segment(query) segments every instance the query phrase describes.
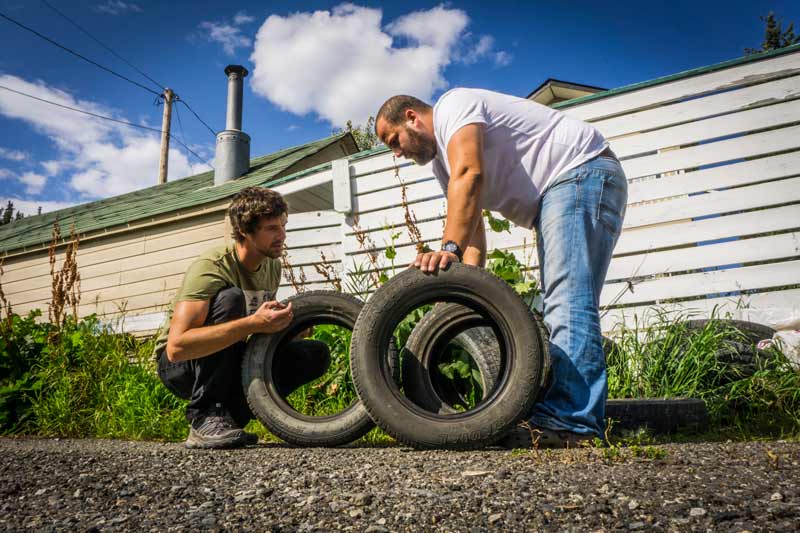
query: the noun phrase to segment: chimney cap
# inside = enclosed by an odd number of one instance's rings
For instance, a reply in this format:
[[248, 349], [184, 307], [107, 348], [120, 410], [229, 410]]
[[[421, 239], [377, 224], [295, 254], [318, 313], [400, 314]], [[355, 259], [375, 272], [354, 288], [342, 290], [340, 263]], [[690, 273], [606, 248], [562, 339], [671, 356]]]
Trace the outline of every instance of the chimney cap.
[[236, 73], [241, 75], [241, 77], [246, 77], [249, 73], [245, 67], [241, 65], [228, 65], [224, 71], [226, 75], [230, 75], [232, 73]]

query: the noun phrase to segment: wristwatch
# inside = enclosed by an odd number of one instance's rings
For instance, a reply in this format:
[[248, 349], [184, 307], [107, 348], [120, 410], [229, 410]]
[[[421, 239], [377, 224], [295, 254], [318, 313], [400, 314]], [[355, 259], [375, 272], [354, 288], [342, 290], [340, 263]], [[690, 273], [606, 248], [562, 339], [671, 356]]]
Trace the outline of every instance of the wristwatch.
[[453, 240], [449, 240], [442, 244], [441, 250], [455, 254], [460, 262], [463, 260], [463, 252], [459, 246]]

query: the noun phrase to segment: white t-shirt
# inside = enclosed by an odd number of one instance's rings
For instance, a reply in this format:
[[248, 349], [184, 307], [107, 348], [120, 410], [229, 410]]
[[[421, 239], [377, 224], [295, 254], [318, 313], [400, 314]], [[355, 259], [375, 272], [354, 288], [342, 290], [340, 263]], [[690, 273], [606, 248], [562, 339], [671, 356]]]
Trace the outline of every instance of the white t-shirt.
[[453, 135], [464, 126], [475, 123], [484, 125], [483, 180], [481, 199], [481, 208], [497, 211], [516, 224], [531, 229], [537, 214], [540, 195], [556, 177], [597, 156], [608, 147], [607, 141], [595, 128], [584, 122], [530, 100], [481, 89], [455, 88], [440, 97], [433, 110], [434, 131], [437, 144], [437, 154], [433, 162], [433, 170], [446, 195], [450, 172], [446, 148]]

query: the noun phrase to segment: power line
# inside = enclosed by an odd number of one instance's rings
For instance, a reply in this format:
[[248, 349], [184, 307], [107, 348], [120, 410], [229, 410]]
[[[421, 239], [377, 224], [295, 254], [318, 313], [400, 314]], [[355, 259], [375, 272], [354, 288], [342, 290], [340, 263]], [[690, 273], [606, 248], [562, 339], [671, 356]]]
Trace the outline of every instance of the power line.
[[[0, 88], [32, 99], [46, 103], [62, 108], [81, 113], [98, 118], [129, 126], [151, 131], [163, 134], [162, 130], [102, 115], [61, 104], [16, 90], [0, 84]], [[168, 132], [168, 136], [180, 144], [200, 161], [209, 165], [213, 170], [214, 166], [202, 158], [185, 144]]]
[[165, 90], [165, 86], [158, 82], [113, 50], [108, 46], [95, 37], [88, 31], [52, 5], [46, 0], [41, 1], [48, 7], [81, 31], [119, 59], [135, 70], [162, 90]]
[[[1, 17], [26, 30], [54, 45], [97, 67], [110, 73], [155, 95], [160, 98], [163, 98], [163, 93], [155, 91], [84, 56], [29, 27], [1, 12], [0, 17]], [[88, 32], [44, 0], [41, 0], [47, 5], [97, 42], [159, 87], [164, 89], [163, 85], [157, 82], [94, 37]], [[202, 124], [216, 137], [216, 132], [192, 109], [186, 101], [177, 97]]]
[[202, 120], [196, 112], [189, 106], [187, 102], [179, 97], [178, 96], [178, 101], [184, 104], [195, 117], [216, 137], [216, 133], [206, 122]]
[[149, 88], [92, 60], [65, 46], [21, 23], [1, 12], [0, 13], [0, 17], [1, 17], [26, 30], [54, 45], [88, 62], [93, 65], [145, 90], [157, 96], [161, 96], [160, 93]]
[[186, 138], [185, 133], [182, 126], [182, 122], [179, 113], [179, 109], [176, 105], [175, 110], [176, 116], [181, 133], [181, 136], [185, 144]]

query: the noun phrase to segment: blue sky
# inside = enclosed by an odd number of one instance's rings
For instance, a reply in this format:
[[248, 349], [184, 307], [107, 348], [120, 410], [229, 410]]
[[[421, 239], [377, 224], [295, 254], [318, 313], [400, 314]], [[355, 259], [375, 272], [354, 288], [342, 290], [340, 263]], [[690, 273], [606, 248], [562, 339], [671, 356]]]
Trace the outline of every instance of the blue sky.
[[[452, 86], [481, 87], [524, 96], [549, 77], [608, 88], [613, 88], [739, 57], [745, 47], [759, 47], [764, 29], [759, 17], [772, 10], [785, 22], [800, 25], [800, 1], [650, 2], [529, 1], [463, 2], [212, 2], [100, 0], [48, 2], [157, 81], [175, 91], [216, 131], [224, 128], [226, 85], [223, 69], [228, 64], [244, 64], [250, 71], [245, 88], [243, 129], [252, 137], [251, 155], [255, 156], [322, 137], [351, 117], [356, 123], [368, 117], [387, 96], [403, 92], [433, 100]], [[56, 108], [0, 89], [0, 202], [12, 201], [26, 213], [34, 213], [38, 205], [47, 211], [145, 187], [157, 183], [158, 135]], [[0, 85], [90, 111], [159, 129], [162, 109], [154, 105], [155, 95], [106, 73], [0, 18]], [[0, 0], [0, 12], [150, 88], [157, 87], [67, 22], [40, 0]], [[213, 162], [214, 136], [183, 107], [178, 105], [180, 122], [173, 114], [173, 133], [203, 158]], [[170, 153], [170, 180], [209, 168], [174, 142]]]

